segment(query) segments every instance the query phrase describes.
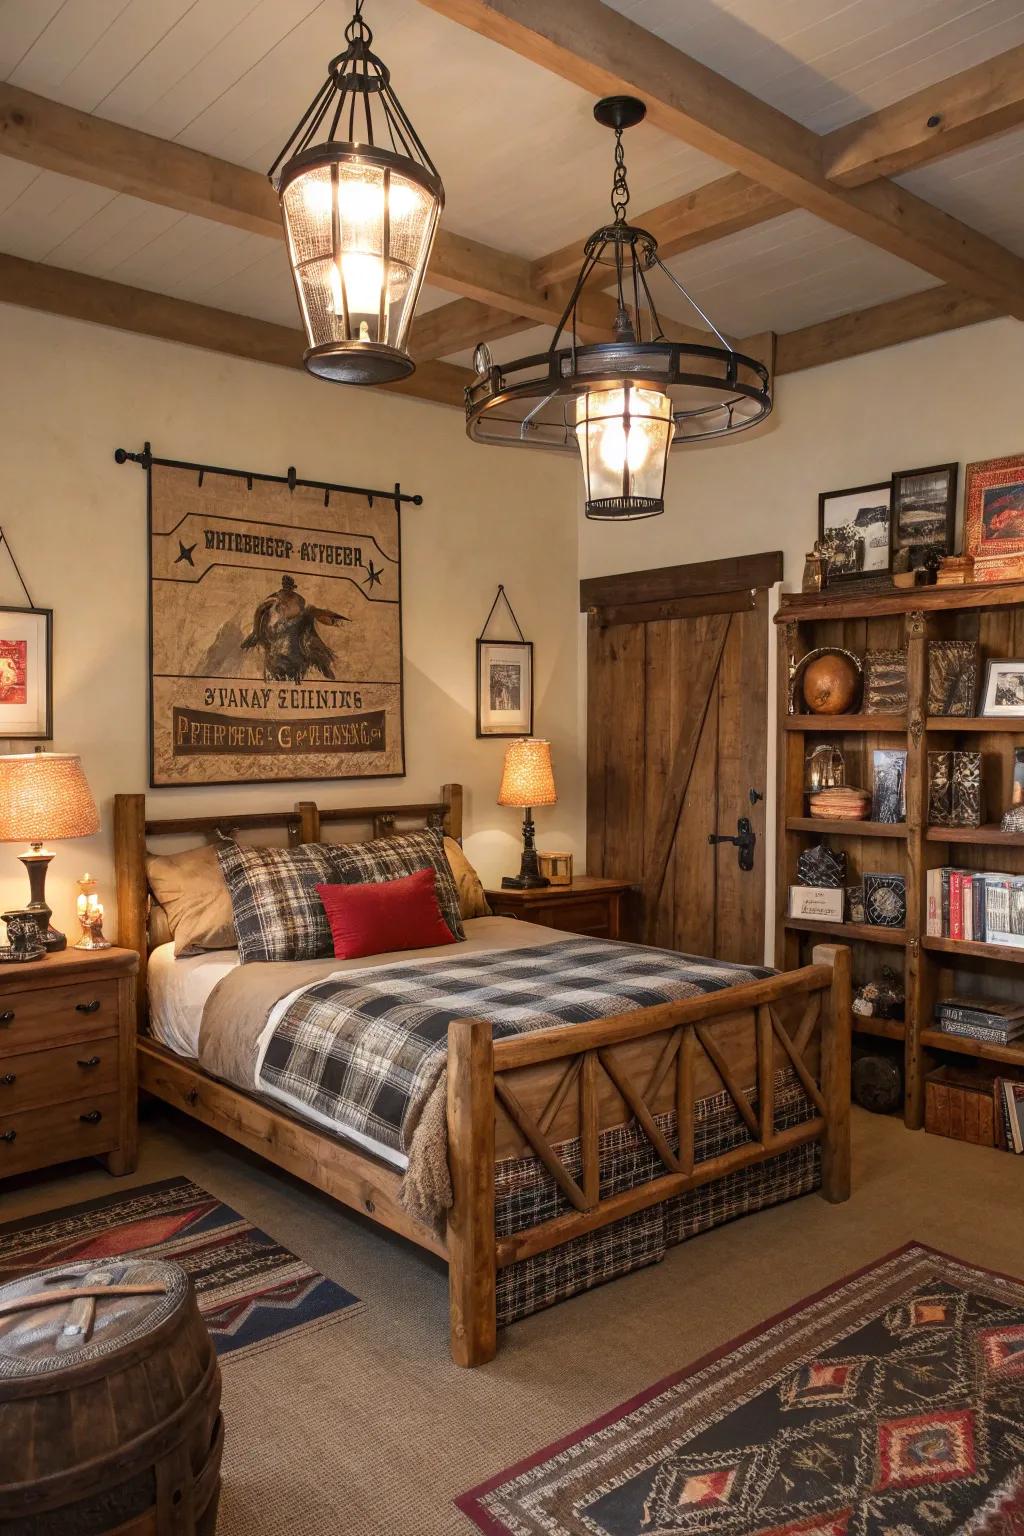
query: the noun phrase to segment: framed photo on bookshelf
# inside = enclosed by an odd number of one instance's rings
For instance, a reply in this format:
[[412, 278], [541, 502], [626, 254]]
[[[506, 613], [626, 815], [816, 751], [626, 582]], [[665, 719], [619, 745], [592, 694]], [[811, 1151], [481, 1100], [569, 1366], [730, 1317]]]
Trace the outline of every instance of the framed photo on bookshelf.
[[959, 463], [950, 464], [895, 472], [892, 479], [892, 536], [894, 569], [914, 570], [927, 564], [929, 555], [952, 555], [954, 548], [956, 504]]
[[1024, 574], [1024, 453], [1001, 458], [971, 463], [966, 467], [964, 510], [964, 555], [974, 560], [974, 581], [1020, 579]]
[[906, 821], [906, 778], [907, 750], [877, 749], [873, 753], [872, 817], [875, 822], [892, 824]]
[[981, 712], [986, 717], [1024, 717], [1024, 660], [990, 660], [987, 665]]
[[892, 568], [892, 540], [891, 517], [892, 485], [892, 481], [819, 493], [818, 538], [819, 548], [825, 562], [825, 585], [864, 577], [886, 575]]

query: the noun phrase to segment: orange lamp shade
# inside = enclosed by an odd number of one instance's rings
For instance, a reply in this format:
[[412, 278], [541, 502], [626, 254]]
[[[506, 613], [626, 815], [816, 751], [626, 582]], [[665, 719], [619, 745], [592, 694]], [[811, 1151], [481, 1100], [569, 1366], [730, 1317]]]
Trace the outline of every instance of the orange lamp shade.
[[100, 823], [96, 805], [77, 754], [41, 753], [0, 755], [0, 841], [39, 844], [55, 839], [88, 836], [98, 832]]
[[527, 808], [556, 804], [557, 797], [551, 759], [550, 741], [536, 738], [523, 738], [512, 741], [506, 750], [503, 773], [497, 801], [499, 805]]

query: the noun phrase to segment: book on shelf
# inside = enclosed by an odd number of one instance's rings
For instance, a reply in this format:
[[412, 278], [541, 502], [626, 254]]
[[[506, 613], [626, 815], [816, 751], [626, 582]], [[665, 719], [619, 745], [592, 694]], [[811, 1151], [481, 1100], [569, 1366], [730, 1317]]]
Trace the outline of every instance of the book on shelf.
[[1024, 948], [1024, 875], [970, 870], [949, 866], [928, 870], [926, 877], [926, 936], [951, 939], [955, 941], [998, 944]]
[[941, 1018], [936, 1021], [936, 1027], [939, 1032], [948, 1035], [998, 1045], [1004, 1045], [1012, 1043], [1024, 1033], [1024, 1021], [1005, 1030], [955, 1019]]
[[1004, 1119], [1008, 1148], [1018, 1154], [1024, 1153], [1024, 1083], [1001, 1078], [1000, 1085], [1002, 1090]]
[[1024, 1025], [1024, 1004], [1013, 1000], [992, 999], [962, 994], [957, 994], [937, 1002], [935, 1012], [937, 1017], [982, 1025], [992, 1028], [1008, 1028], [1017, 1023]]

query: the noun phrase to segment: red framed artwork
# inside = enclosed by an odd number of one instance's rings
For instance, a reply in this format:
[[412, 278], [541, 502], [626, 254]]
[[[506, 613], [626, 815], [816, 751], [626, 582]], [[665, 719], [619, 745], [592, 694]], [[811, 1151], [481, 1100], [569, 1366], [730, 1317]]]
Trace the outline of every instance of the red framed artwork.
[[968, 464], [966, 470], [964, 514], [964, 554], [974, 560], [974, 581], [1018, 579], [1024, 575], [1024, 453]]

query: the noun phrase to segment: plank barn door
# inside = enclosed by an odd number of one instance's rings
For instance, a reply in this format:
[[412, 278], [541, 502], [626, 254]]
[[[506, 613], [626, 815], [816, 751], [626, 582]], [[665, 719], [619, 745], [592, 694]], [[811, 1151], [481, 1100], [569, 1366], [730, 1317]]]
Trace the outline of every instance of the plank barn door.
[[[638, 939], [664, 947], [747, 963], [763, 960], [766, 892], [764, 799], [767, 775], [768, 589], [782, 574], [782, 554], [773, 553], [582, 581], [581, 606], [588, 614], [588, 750], [587, 866], [590, 873], [629, 878], [639, 887]], [[738, 836], [740, 818], [746, 818], [755, 837], [752, 854], [729, 842], [709, 843], [710, 835]]]

